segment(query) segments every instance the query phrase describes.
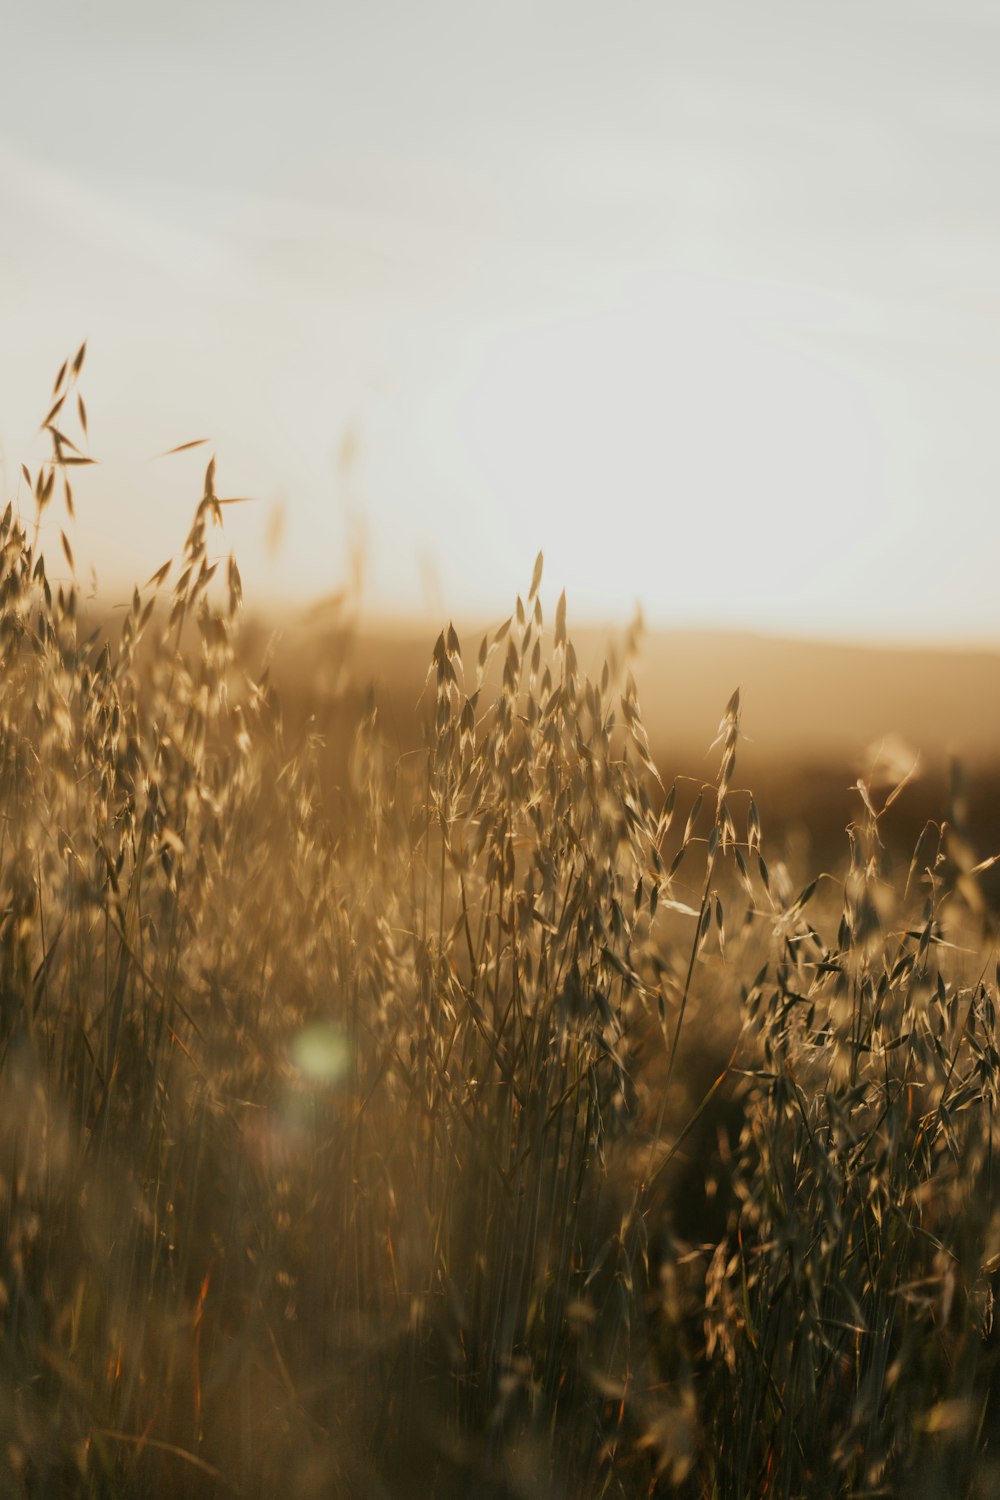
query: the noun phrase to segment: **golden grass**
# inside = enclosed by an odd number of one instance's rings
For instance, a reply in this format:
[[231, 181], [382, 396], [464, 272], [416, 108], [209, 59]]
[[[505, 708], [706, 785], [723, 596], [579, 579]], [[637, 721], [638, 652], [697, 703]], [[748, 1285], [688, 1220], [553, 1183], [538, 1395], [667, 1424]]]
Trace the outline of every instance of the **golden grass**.
[[[343, 777], [315, 732], [291, 740], [269, 680], [251, 677], [238, 651], [239, 572], [209, 552], [221, 511], [211, 462], [180, 561], [138, 590], [114, 640], [84, 634], [75, 584], [52, 589], [34, 535], [8, 508], [0, 527], [0, 1483], [4, 1495], [734, 1496], [991, 1493], [997, 1477], [992, 1305], [1000, 1247], [993, 1178], [997, 982], [981, 874], [948, 829], [929, 824], [909, 870], [894, 870], [882, 839], [896, 802], [860, 786], [846, 869], [795, 889], [780, 858], [765, 860], [759, 812], [737, 779], [739, 696], [724, 711], [712, 781], [659, 781], [627, 663], [592, 680], [580, 671], [561, 598], [546, 636], [540, 557], [527, 595], [469, 663], [451, 626], [432, 649], [420, 754], [393, 754], [373, 713], [342, 705]], [[29, 483], [39, 516], [80, 451], [54, 422], [76, 389], [84, 351], [60, 373], [48, 418], [53, 460]]]

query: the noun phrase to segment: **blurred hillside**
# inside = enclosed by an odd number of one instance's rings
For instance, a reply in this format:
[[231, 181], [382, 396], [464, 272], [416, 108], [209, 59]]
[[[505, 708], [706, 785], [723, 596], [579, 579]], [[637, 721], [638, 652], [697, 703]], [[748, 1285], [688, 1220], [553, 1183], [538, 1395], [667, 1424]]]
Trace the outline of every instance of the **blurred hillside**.
[[[969, 833], [981, 856], [1000, 848], [1000, 655], [997, 651], [857, 646], [711, 631], [650, 631], [642, 636], [633, 668], [654, 759], [664, 774], [712, 775], [715, 753], [708, 754], [724, 706], [736, 685], [742, 690], [743, 733], [737, 782], [752, 787], [773, 837], [800, 850], [803, 858], [834, 863], [846, 849], [844, 828], [859, 812], [858, 776], [888, 789], [914, 767], [911, 783], [892, 811], [891, 832], [902, 850], [911, 846], [927, 819], [948, 820]], [[419, 702], [433, 646], [434, 627], [363, 628], [354, 634], [305, 620], [283, 626], [273, 637], [273, 675], [293, 720], [308, 705], [322, 731], [335, 734], [341, 693], [373, 695], [384, 731], [402, 753], [422, 743]], [[606, 658], [621, 665], [625, 654], [623, 634], [569, 624], [582, 669], [597, 677]], [[458, 626], [466, 660], [473, 668], [484, 629]], [[262, 652], [270, 632], [258, 621], [245, 631], [248, 657]]]

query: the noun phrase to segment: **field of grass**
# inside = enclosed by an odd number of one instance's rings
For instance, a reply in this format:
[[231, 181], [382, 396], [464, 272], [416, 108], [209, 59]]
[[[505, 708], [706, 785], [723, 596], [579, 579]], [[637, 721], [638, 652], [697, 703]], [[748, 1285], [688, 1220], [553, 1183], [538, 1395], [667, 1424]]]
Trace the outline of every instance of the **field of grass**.
[[[275, 686], [241, 652], [239, 571], [213, 562], [222, 514], [211, 464], [179, 562], [140, 590], [114, 632], [86, 626], [76, 586], [50, 584], [31, 517], [0, 522], [0, 1491], [4, 1496], [519, 1497], [987, 1496], [1000, 1492], [1000, 1419], [993, 1307], [1000, 1257], [994, 1170], [997, 970], [989, 862], [970, 852], [970, 831], [930, 819], [904, 859], [894, 830], [912, 789], [858, 784], [841, 857], [801, 881], [741, 777], [740, 695], [724, 703], [709, 775], [661, 780], [651, 756], [628, 659], [584, 674], [568, 632], [564, 599], [543, 613], [541, 564], [510, 620], [465, 651], [449, 626], [429, 651], [419, 747], [399, 753], [362, 697], [338, 689], [319, 721], [283, 712]], [[28, 478], [41, 513], [79, 455], [51, 413], [52, 462]], [[68, 406], [80, 361], [56, 385]]]

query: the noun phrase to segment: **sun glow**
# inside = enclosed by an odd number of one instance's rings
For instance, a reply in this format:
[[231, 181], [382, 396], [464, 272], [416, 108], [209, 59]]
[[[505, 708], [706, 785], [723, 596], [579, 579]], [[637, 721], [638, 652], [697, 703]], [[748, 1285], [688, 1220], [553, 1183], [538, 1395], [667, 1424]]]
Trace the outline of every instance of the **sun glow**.
[[[639, 601], [658, 619], [780, 622], [782, 610], [812, 600], [814, 607], [836, 610], [847, 567], [878, 556], [887, 538], [890, 518], [881, 483], [881, 433], [864, 390], [794, 333], [777, 338], [749, 291], [650, 277], [625, 287], [618, 302], [595, 313], [574, 310], [514, 319], [482, 332], [461, 384], [432, 390], [409, 419], [440, 493], [448, 494], [454, 522], [434, 535], [446, 596], [472, 608], [481, 588], [484, 557], [497, 574], [521, 583], [536, 544], [545, 547], [551, 577], [568, 582], [575, 606], [589, 614], [622, 617]], [[804, 542], [822, 516], [826, 546], [815, 565], [803, 571]]]
[[[1000, 546], [995, 415], [1000, 394], [996, 227], [987, 181], [998, 119], [990, 53], [973, 10], [923, 6], [902, 68], [895, 25], [873, 12], [861, 51], [848, 11], [793, 18], [775, 9], [655, 7], [622, 29], [586, 6], [570, 36], [555, 15], [517, 7], [502, 28], [445, 2], [440, 47], [428, 52], [418, 17], [394, 15], [394, 55], [375, 16], [318, 15], [309, 57], [273, 9], [247, 7], [237, 35], [213, 9], [204, 54], [184, 62], [204, 84], [204, 114], [178, 119], [170, 47], [105, 4], [95, 25], [64, 16], [57, 47], [34, 9], [17, 18], [27, 56], [43, 63], [53, 89], [45, 112], [28, 92], [31, 66], [11, 72], [0, 129], [0, 187], [10, 231], [0, 244], [0, 444], [5, 492], [16, 495], [20, 462], [36, 465], [38, 402], [65, 352], [90, 339], [87, 392], [97, 470], [81, 482], [73, 551], [119, 596], [176, 550], [198, 495], [203, 454], [162, 462], [155, 455], [194, 437], [211, 436], [221, 484], [260, 503], [230, 514], [219, 547], [237, 550], [251, 600], [280, 609], [331, 593], [362, 557], [367, 613], [495, 616], [524, 585], [538, 548], [579, 617], [621, 618], [640, 600], [652, 623], [724, 625], [808, 635], [996, 639], [992, 581]], [[80, 65], [90, 70], [93, 108], [85, 121], [69, 115]], [[138, 107], [132, 131], [121, 130], [121, 86]]]

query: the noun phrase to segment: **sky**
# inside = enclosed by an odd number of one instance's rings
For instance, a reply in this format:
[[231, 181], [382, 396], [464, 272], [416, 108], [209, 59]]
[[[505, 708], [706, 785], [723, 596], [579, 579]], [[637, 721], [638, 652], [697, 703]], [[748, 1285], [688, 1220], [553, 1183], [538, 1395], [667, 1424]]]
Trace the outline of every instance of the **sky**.
[[[37, 431], [58, 364], [88, 339], [83, 381], [95, 467], [78, 480], [74, 549], [111, 593], [151, 574], [182, 542], [212, 452], [221, 494], [248, 496], [212, 545], [236, 551], [251, 605], [307, 604], [340, 588], [358, 557], [368, 614], [502, 619], [545, 550], [545, 598], [566, 587], [572, 619], [625, 620], [639, 602], [649, 623], [850, 639], [1000, 643], [1000, 10], [992, 0], [668, 0], [369, 3], [34, 0], [6, 17], [0, 112], [0, 482], [30, 515], [18, 467], [46, 451]], [[163, 450], [204, 436], [211, 446], [164, 459]]]

